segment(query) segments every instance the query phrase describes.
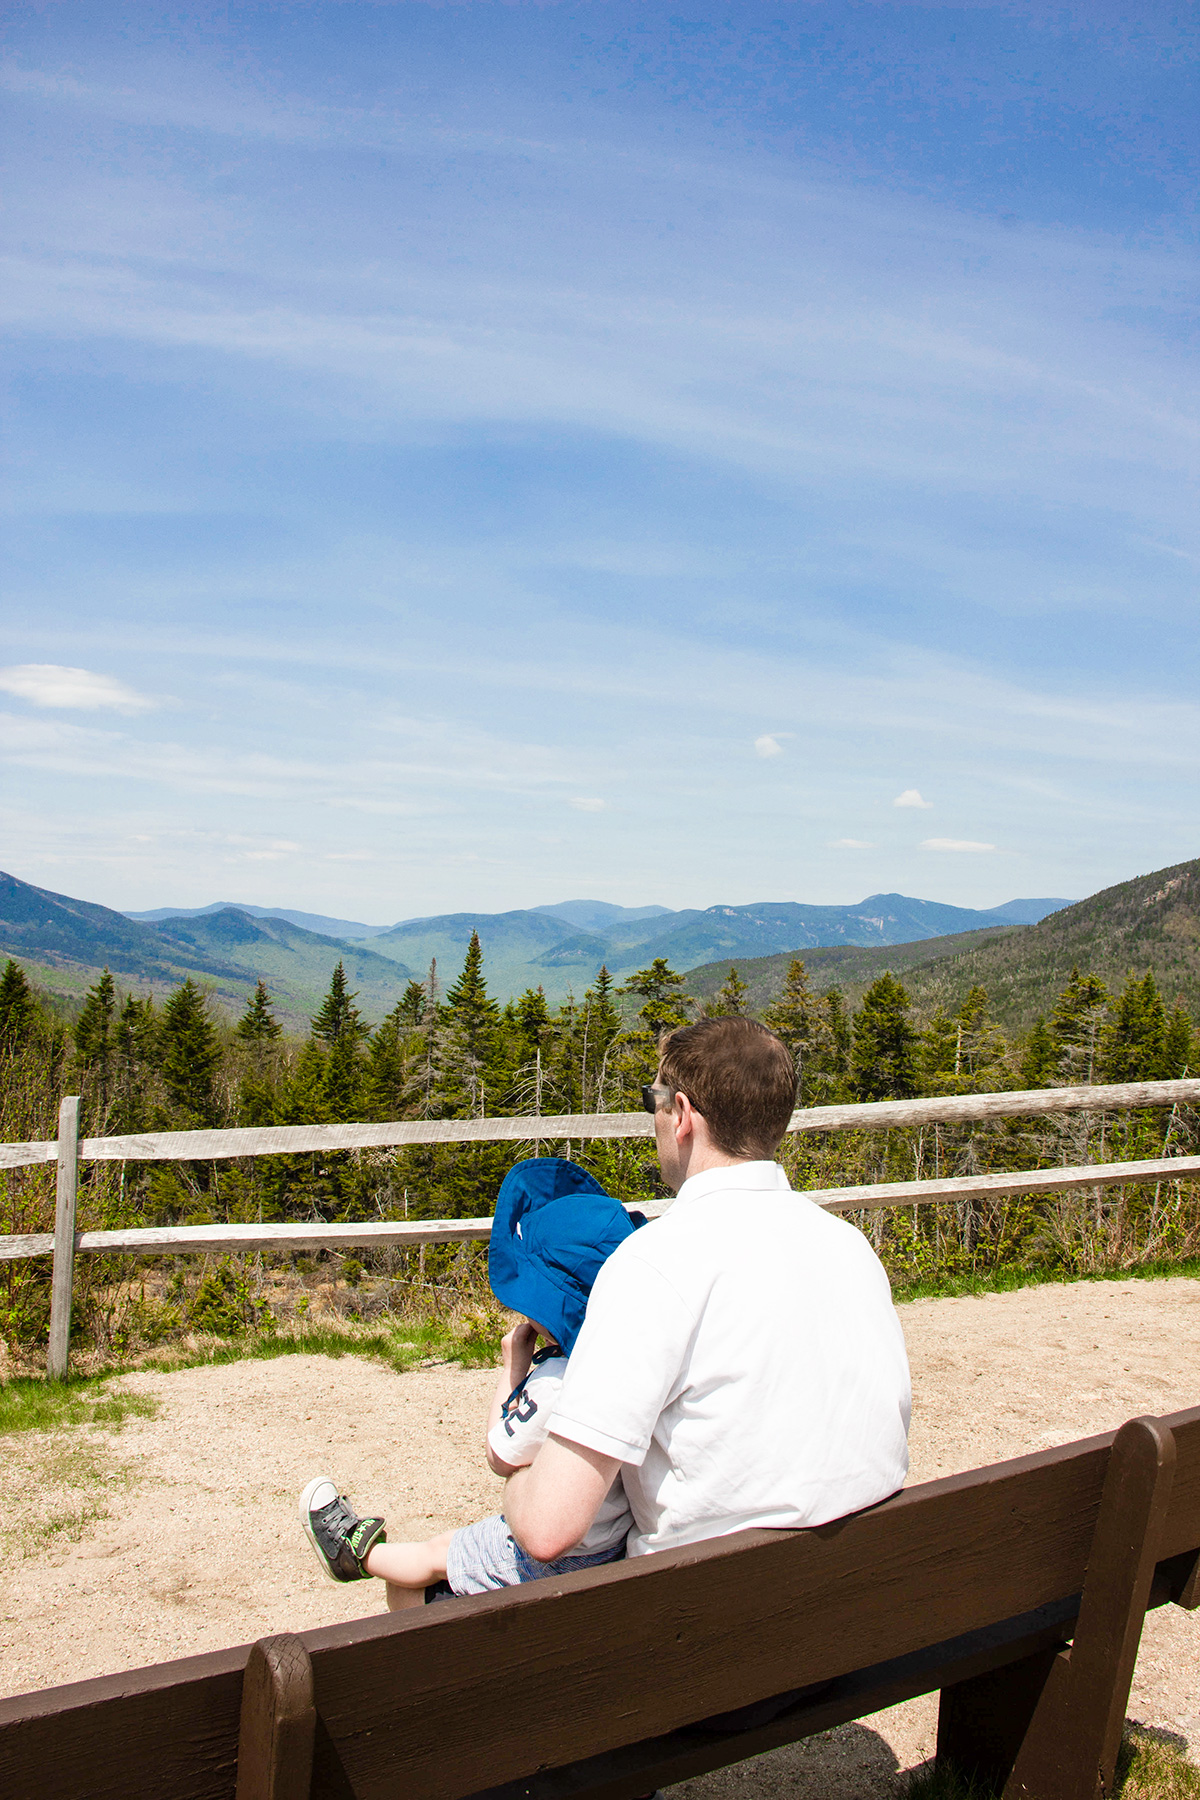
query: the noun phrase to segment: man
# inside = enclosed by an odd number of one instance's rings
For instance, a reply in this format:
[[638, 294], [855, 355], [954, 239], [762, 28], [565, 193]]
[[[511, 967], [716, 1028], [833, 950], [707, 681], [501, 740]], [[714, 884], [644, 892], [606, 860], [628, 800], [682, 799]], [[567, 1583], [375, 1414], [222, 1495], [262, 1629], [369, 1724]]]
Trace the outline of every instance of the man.
[[582, 1539], [619, 1471], [634, 1516], [627, 1552], [634, 1555], [755, 1527], [814, 1526], [885, 1499], [905, 1482], [911, 1393], [906, 1353], [886, 1274], [863, 1234], [792, 1189], [774, 1157], [793, 1110], [797, 1082], [788, 1050], [767, 1028], [744, 1018], [725, 1016], [682, 1028], [663, 1040], [657, 1082], [642, 1097], [653, 1113], [663, 1179], [678, 1195], [670, 1211], [622, 1242], [599, 1272], [544, 1446], [507, 1484], [503, 1511], [513, 1535], [529, 1556], [548, 1562]]

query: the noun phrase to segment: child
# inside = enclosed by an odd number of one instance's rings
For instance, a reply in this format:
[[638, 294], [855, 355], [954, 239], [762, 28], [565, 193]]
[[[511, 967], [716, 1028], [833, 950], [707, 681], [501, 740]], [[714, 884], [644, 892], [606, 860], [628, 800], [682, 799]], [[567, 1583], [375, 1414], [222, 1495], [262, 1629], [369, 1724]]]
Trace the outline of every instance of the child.
[[[577, 1164], [557, 1158], [536, 1158], [518, 1164], [508, 1173], [498, 1195], [489, 1251], [489, 1279], [498, 1300], [526, 1316], [502, 1341], [503, 1368], [488, 1417], [486, 1456], [492, 1471], [506, 1477], [531, 1461], [547, 1435], [566, 1364], [581, 1327], [591, 1287], [604, 1260], [636, 1227], [624, 1210]], [[396, 1611], [448, 1590], [457, 1595], [481, 1592], [622, 1558], [631, 1518], [619, 1475], [583, 1540], [551, 1563], [536, 1562], [514, 1541], [501, 1514], [419, 1543], [388, 1543], [382, 1518], [360, 1518], [327, 1476], [309, 1482], [300, 1499], [301, 1522], [327, 1575], [338, 1583], [373, 1576], [388, 1582], [388, 1607]]]

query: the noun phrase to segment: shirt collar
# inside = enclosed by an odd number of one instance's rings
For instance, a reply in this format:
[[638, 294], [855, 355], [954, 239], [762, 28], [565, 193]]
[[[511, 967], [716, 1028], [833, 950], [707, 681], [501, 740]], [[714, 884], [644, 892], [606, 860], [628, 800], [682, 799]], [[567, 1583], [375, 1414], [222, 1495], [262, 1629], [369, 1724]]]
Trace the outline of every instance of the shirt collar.
[[748, 1161], [710, 1169], [689, 1178], [680, 1186], [674, 1205], [721, 1191], [790, 1191], [790, 1183], [785, 1172], [779, 1164], [773, 1161]]

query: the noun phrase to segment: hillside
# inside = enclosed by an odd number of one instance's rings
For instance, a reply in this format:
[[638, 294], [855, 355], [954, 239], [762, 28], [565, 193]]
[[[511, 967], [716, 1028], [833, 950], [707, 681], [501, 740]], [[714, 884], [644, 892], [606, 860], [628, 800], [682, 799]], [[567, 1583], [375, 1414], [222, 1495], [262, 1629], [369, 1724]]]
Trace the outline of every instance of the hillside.
[[190, 975], [211, 991], [224, 1009], [239, 1013], [259, 976], [268, 981], [282, 1022], [301, 1029], [316, 1009], [339, 959], [343, 960], [365, 1016], [377, 1020], [397, 1002], [410, 971], [398, 960], [375, 956], [362, 946], [310, 932], [275, 918], [255, 919], [234, 908], [150, 926], [107, 908], [51, 892], [0, 873], [0, 957], [14, 956], [51, 993], [77, 999], [107, 965], [123, 988], [164, 993]]
[[[604, 963], [618, 979], [662, 956], [678, 970], [723, 957], [738, 960], [806, 951], [817, 946], [888, 946], [1011, 924], [1044, 915], [1063, 903], [1052, 899], [1018, 899], [999, 908], [981, 911], [891, 894], [871, 896], [859, 905], [822, 907], [792, 902], [770, 902], [673, 912], [653, 908], [621, 910], [593, 902], [571, 902], [562, 908], [518, 910], [500, 914], [465, 913], [405, 921], [369, 940], [373, 952], [398, 958], [423, 971], [436, 956], [443, 981], [453, 978], [461, 964], [472, 931], [479, 932], [490, 990], [500, 997], [541, 985], [552, 1003], [586, 990]], [[572, 922], [591, 917], [596, 923], [589, 929], [572, 929]]]
[[[737, 973], [748, 985], [747, 1003], [754, 1012], [761, 1012], [777, 997], [795, 954], [802, 955], [813, 992], [822, 993], [835, 986], [845, 994], [849, 1003], [856, 1005], [866, 987], [887, 970], [903, 976], [907, 986], [913, 986], [908, 973], [933, 963], [940, 963], [961, 950], [1021, 932], [1020, 926], [995, 926], [977, 931], [956, 933], [900, 945], [871, 947], [838, 946], [793, 952], [736, 962]], [[703, 1000], [711, 1000], [729, 975], [730, 962], [721, 960], [690, 970], [686, 975], [687, 992]]]
[[[820, 950], [804, 956], [816, 987], [844, 986], [853, 1000], [885, 966], [902, 975], [920, 1016], [927, 1016], [938, 1005], [955, 1008], [973, 984], [987, 988], [996, 1018], [1010, 1032], [1026, 1031], [1038, 1014], [1049, 1010], [1075, 965], [1100, 977], [1112, 988], [1120, 988], [1131, 968], [1140, 975], [1151, 969], [1169, 1005], [1180, 999], [1200, 1019], [1200, 859], [1124, 882], [1025, 926], [874, 953], [872, 963], [832, 960], [838, 953]], [[755, 1008], [768, 1004], [782, 984], [790, 957], [776, 956], [737, 964], [739, 975], [750, 984]], [[726, 977], [728, 962], [690, 972], [689, 990], [707, 997]]]

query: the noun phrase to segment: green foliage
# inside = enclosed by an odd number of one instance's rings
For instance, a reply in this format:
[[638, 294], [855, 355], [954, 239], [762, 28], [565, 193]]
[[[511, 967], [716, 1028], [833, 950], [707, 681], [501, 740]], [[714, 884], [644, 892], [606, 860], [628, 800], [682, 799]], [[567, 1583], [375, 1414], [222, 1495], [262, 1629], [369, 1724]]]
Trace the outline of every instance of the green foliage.
[[37, 1012], [34, 995], [22, 968], [10, 957], [0, 978], [0, 1053], [15, 1053], [25, 1048], [33, 1033]]
[[1055, 1038], [1043, 1015], [1038, 1016], [1027, 1040], [1020, 1064], [1021, 1085], [1028, 1089], [1054, 1085], [1058, 1077], [1058, 1050]]
[[728, 975], [712, 1002], [704, 1009], [709, 1017], [729, 1016], [745, 1016], [749, 1010], [747, 1005], [748, 985], [739, 977], [735, 967], [730, 966]]
[[849, 1030], [840, 996], [835, 989], [818, 999], [811, 989], [803, 959], [792, 959], [779, 999], [763, 1015], [763, 1022], [786, 1042], [796, 1067], [801, 1105], [829, 1103], [844, 1097], [843, 1092], [848, 1063]]
[[220, 1111], [215, 1084], [221, 1058], [220, 1045], [204, 996], [189, 977], [169, 998], [163, 1010], [161, 1026], [161, 1076], [164, 1088], [181, 1121], [199, 1126], [217, 1125]]
[[685, 993], [685, 978], [672, 969], [666, 958], [654, 958], [648, 967], [638, 971], [617, 990], [620, 995], [639, 998], [642, 1002], [638, 1015], [642, 1031], [656, 1041], [662, 1035], [689, 1023], [689, 996]]
[[256, 985], [255, 991], [235, 1029], [235, 1036], [244, 1044], [257, 1046], [272, 1043], [282, 1036], [282, 1028], [272, 1012], [271, 998], [265, 983], [260, 979]]
[[850, 1074], [854, 1093], [862, 1101], [909, 1097], [916, 1093], [916, 1033], [909, 1020], [910, 998], [901, 983], [888, 972], [870, 986], [853, 1020]]

